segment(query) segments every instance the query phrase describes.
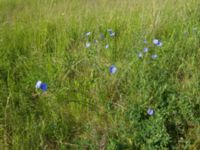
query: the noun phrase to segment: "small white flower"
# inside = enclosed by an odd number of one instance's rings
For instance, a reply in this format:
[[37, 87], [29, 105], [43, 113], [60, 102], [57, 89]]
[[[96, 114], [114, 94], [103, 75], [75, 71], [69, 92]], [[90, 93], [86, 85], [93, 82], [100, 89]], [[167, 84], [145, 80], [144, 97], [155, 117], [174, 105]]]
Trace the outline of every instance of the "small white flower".
[[143, 56], [143, 55], [140, 51], [138, 54], [138, 58], [142, 58]]
[[86, 48], [89, 48], [91, 45], [91, 43], [89, 42], [86, 43]]
[[117, 69], [115, 65], [112, 65], [109, 70], [111, 74], [115, 74], [117, 70]]
[[110, 37], [114, 37], [115, 36], [115, 32], [112, 31], [112, 29], [108, 29], [106, 30], [110, 33]]
[[39, 89], [41, 87], [42, 81], [37, 81], [37, 82], [35, 86], [36, 89]]
[[154, 59], [155, 59], [159, 56], [156, 54], [154, 54], [151, 56], [153, 60]]
[[92, 32], [88, 32], [87, 31], [86, 36], [89, 36], [91, 33]]
[[162, 42], [157, 39], [154, 39], [153, 42], [154, 44], [161, 47], [162, 46]]
[[158, 39], [154, 39], [153, 42], [156, 46], [159, 42], [159, 40]]
[[115, 36], [115, 32], [111, 32], [110, 35], [110, 37], [114, 37]]

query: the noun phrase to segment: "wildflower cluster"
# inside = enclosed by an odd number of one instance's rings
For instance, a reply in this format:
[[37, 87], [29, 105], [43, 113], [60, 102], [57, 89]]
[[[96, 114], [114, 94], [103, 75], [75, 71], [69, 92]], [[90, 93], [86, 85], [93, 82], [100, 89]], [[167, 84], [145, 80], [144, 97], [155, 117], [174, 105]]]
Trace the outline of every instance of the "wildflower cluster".
[[[143, 52], [139, 52], [138, 54], [138, 58], [140, 59], [143, 58], [144, 55], [149, 52], [149, 48], [148, 47], [144, 47], [143, 50]], [[159, 47], [163, 46], [162, 45], [162, 42], [161, 41], [157, 39], [153, 39], [153, 44]], [[154, 53], [155, 54], [151, 54], [151, 58], [153, 59], [157, 59], [158, 55]], [[144, 43], [145, 44], [147, 44], [147, 40], [145, 38]]]
[[[146, 55], [147, 55], [148, 52], [150, 55], [150, 58], [154, 60], [158, 58], [158, 55], [155, 53], [149, 53], [150, 51], [150, 50], [146, 45], [143, 49], [143, 51], [138, 53], [137, 55], [139, 59], [141, 59]], [[162, 42], [161, 41], [157, 39], [153, 39], [152, 43], [154, 43], [152, 44], [158, 47], [162, 47]], [[150, 116], [154, 115], [154, 109], [152, 108], [148, 108], [147, 110], [147, 114]], [[146, 39], [143, 41], [145, 45], [146, 44], [148, 43]]]
[[41, 89], [43, 91], [47, 91], [48, 86], [47, 85], [47, 84], [42, 82], [42, 80], [41, 82], [40, 80], [36, 82], [35, 88], [37, 89]]
[[109, 71], [111, 74], [115, 74], [117, 70], [116, 66], [115, 65], [111, 65], [109, 69]]
[[[35, 86], [36, 89], [41, 89], [43, 91], [47, 91], [47, 84], [42, 82], [42, 81], [38, 80]], [[149, 53], [150, 49], [146, 46], [145, 46], [142, 51], [138, 53], [138, 58], [141, 59], [146, 55]], [[86, 32], [85, 35], [87, 39], [87, 41], [85, 45], [85, 48], [90, 48], [92, 44], [89, 40], [89, 36], [91, 36], [92, 32]], [[112, 75], [116, 73], [118, 69], [117, 68], [113, 63], [109, 68], [109, 73]], [[163, 46], [161, 41], [157, 39], [153, 39], [153, 44], [159, 47]], [[107, 31], [109, 34], [109, 36], [113, 38], [115, 36], [115, 32], [111, 29], [107, 29]], [[150, 108], [148, 108], [147, 113], [150, 117], [151, 116], [154, 114], [154, 109]], [[151, 58], [154, 59], [155, 59], [159, 56], [158, 55], [154, 53], [155, 54], [151, 54]], [[104, 40], [105, 38], [104, 34], [101, 33], [100, 35], [100, 39], [99, 40]], [[96, 40], [98, 39], [93, 40], [95, 45], [96, 44], [98, 43], [98, 40]], [[109, 48], [109, 44], [106, 44], [105, 47], [105, 49], [108, 49]], [[144, 44], [147, 44], [148, 43], [146, 39], [144, 40]]]
[[[116, 34], [115, 33], [112, 29], [107, 29], [107, 31], [109, 34], [109, 36], [113, 38], [113, 36], [114, 38]], [[86, 43], [85, 42], [85, 47], [88, 48], [89, 48], [93, 45], [92, 44], [88, 39]], [[99, 40], [104, 40], [105, 39], [105, 35], [102, 33], [100, 33]], [[92, 34], [92, 32], [86, 32], [85, 35], [86, 38], [89, 39], [89, 38]], [[106, 44], [105, 47], [105, 49], [108, 49], [109, 48], [109, 44]], [[97, 44], [98, 42], [98, 41], [96, 38], [94, 41], [94, 44]]]

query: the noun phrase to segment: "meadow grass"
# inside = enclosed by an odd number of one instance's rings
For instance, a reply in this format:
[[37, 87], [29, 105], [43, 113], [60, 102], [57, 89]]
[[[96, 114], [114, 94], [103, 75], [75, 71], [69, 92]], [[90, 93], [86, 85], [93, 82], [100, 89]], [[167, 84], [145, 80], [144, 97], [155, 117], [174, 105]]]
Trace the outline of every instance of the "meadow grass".
[[[0, 132], [1, 136], [0, 149], [28, 150], [51, 149], [108, 149], [163, 150], [167, 149], [200, 150], [200, 144], [200, 25], [200, 0], [194, 0], [80, 0], [0, 0], [0, 100], [1, 104], [0, 115]], [[35, 85], [38, 79], [48, 84], [48, 89], [45, 93], [39, 89], [35, 89]], [[162, 47], [155, 46], [152, 42], [155, 38], [162, 41]], [[117, 69], [116, 73], [110, 74], [109, 69], [111, 65], [115, 65]], [[112, 29], [115, 33], [115, 37], [110, 37], [106, 29]], [[154, 110], [153, 115], [148, 115], [147, 110], [150, 108]], [[142, 53], [145, 47], [149, 48], [148, 53]], [[158, 55], [156, 59], [151, 58], [152, 53]], [[140, 52], [144, 55], [141, 59], [137, 57]], [[87, 41], [91, 43], [90, 47], [86, 48]], [[92, 32], [87, 38], [86, 32]], [[104, 35], [104, 39], [100, 39], [100, 34]], [[95, 45], [94, 40], [99, 40]], [[143, 43], [146, 38], [147, 43]], [[105, 48], [108, 43], [109, 47]]]

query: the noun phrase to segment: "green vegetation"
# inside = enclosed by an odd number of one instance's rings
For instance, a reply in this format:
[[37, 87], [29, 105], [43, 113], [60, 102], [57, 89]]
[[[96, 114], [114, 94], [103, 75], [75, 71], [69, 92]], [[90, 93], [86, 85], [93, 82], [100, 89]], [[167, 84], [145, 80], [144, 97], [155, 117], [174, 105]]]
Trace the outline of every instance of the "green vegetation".
[[[195, 0], [0, 0], [0, 101], [1, 105], [0, 114], [0, 149], [27, 150], [34, 150], [47, 149], [51, 150], [80, 149], [106, 149], [111, 150], [115, 149], [154, 150], [200, 150], [200, 144], [200, 21], [200, 0]], [[48, 84], [48, 89], [45, 93], [39, 89], [35, 89], [35, 85], [38, 79]], [[152, 42], [154, 38], [161, 40], [163, 45], [161, 47], [155, 46]], [[109, 69], [112, 64], [118, 68], [116, 74], [110, 74]], [[149, 50], [142, 58], [138, 58], [138, 53], [143, 51], [146, 46]], [[111, 37], [106, 29], [111, 29], [117, 34]], [[154, 111], [154, 115], [148, 115], [147, 111], [151, 107]], [[92, 45], [88, 48], [84, 47], [88, 41]], [[151, 58], [151, 54], [158, 54], [156, 59]], [[90, 31], [91, 35], [87, 39], [85, 33]], [[106, 39], [100, 39], [101, 32]], [[104, 47], [109, 43], [109, 49]], [[95, 39], [99, 41], [95, 44]], [[146, 39], [147, 43], [142, 42]]]

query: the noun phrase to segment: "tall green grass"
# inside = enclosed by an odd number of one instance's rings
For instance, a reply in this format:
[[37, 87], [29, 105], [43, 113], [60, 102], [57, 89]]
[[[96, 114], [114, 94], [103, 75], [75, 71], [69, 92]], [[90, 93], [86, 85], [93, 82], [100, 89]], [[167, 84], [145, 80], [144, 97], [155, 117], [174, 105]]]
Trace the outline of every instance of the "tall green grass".
[[[1, 134], [0, 149], [30, 149], [34, 150], [41, 149], [122, 149], [160, 150], [169, 149], [200, 150], [200, 61], [200, 0], [194, 0], [136, 0], [81, 0], [26, 0], [0, 0], [0, 85], [1, 119]], [[35, 84], [39, 79], [48, 84], [48, 91], [44, 92], [35, 89]], [[160, 39], [163, 43], [163, 47], [155, 47], [151, 41], [155, 38]], [[147, 46], [149, 51], [142, 59], [138, 59], [137, 55]], [[109, 72], [109, 67], [113, 64], [117, 66], [117, 73], [112, 75]], [[147, 116], [147, 108], [153, 108], [155, 112], [153, 116]], [[112, 39], [107, 32], [110, 28], [117, 33]], [[91, 48], [84, 48], [87, 41], [92, 42]], [[159, 56], [156, 60], [152, 60], [150, 56], [155, 53]], [[89, 38], [85, 38], [85, 32], [92, 32]], [[105, 40], [100, 39], [100, 33], [104, 34]], [[148, 43], [144, 44], [143, 39], [147, 39]], [[95, 39], [99, 40], [97, 44], [93, 43]], [[105, 48], [105, 44], [109, 44], [109, 49]]]

